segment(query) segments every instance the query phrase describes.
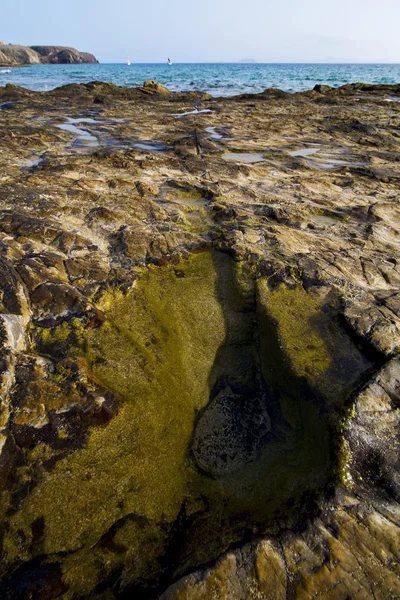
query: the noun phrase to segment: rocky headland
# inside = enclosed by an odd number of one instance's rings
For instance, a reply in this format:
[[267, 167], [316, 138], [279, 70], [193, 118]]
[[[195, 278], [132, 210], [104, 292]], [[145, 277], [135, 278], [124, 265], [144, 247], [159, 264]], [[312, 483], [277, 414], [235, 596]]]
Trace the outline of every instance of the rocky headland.
[[125, 88], [99, 82], [66, 86], [42, 94], [8, 85], [0, 90], [0, 399], [0, 481], [1, 599], [150, 599], [177, 600], [374, 599], [400, 599], [400, 470], [399, 459], [400, 385], [400, 203], [400, 86], [347, 85], [337, 90], [323, 85], [307, 93], [289, 94], [272, 89], [261, 94], [219, 99], [202, 94], [176, 94], [151, 80], [139, 88]]
[[0, 66], [16, 66], [38, 64], [75, 64], [98, 63], [94, 55], [85, 52], [81, 52], [73, 48], [60, 46], [27, 46], [8, 44], [0, 44]]

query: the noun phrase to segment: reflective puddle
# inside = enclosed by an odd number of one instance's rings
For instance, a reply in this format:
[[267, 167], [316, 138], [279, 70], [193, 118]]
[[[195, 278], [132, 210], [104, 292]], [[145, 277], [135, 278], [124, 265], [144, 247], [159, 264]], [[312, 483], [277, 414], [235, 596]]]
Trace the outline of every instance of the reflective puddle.
[[151, 152], [163, 152], [167, 150], [167, 145], [160, 142], [145, 141], [141, 142], [137, 142], [133, 144], [134, 148], [139, 150]]
[[342, 168], [349, 167], [360, 167], [364, 166], [364, 163], [355, 161], [349, 156], [347, 161], [343, 158], [335, 158], [336, 155], [326, 154], [321, 154], [313, 159], [308, 161], [310, 165], [317, 169], [324, 170], [329, 170]]
[[46, 154], [44, 154], [39, 157], [33, 159], [30, 165], [31, 170], [32, 169], [35, 169], [45, 160], [46, 156]]
[[248, 164], [257, 163], [265, 161], [264, 155], [261, 153], [244, 153], [228, 152], [223, 155], [224, 159], [232, 161], [248, 163]]
[[68, 121], [65, 123], [56, 125], [56, 127], [62, 130], [67, 131], [77, 136], [77, 139], [74, 141], [73, 146], [83, 145], [85, 146], [92, 147], [99, 146], [99, 141], [97, 137], [91, 134], [88, 130], [76, 126], [83, 123], [92, 124], [97, 124], [97, 120], [90, 118], [73, 118], [67, 117]]
[[312, 215], [311, 219], [314, 224], [322, 226], [336, 226], [340, 224], [340, 220], [330, 216], [326, 215]]
[[209, 109], [205, 109], [197, 110], [199, 109], [195, 109], [193, 110], [178, 114], [175, 114], [169, 115], [176, 118], [179, 118], [191, 115], [195, 115], [211, 113], [212, 111]]
[[338, 169], [342, 167], [362, 167], [364, 163], [360, 162], [352, 161], [350, 155], [346, 161], [345, 158], [335, 158], [339, 154], [320, 153], [322, 147], [307, 147], [305, 148], [289, 152], [289, 155], [293, 157], [302, 158], [306, 159], [308, 165], [313, 168], [321, 170], [327, 170]]
[[319, 148], [306, 148], [294, 151], [289, 152], [289, 155], [293, 157], [306, 157], [314, 154], [318, 152], [321, 148], [317, 147]]
[[209, 135], [209, 138], [215, 140], [221, 140], [223, 139], [223, 135], [217, 132], [215, 128], [216, 127], [209, 127], [205, 128], [205, 130]]
[[99, 126], [99, 122], [92, 118], [87, 117], [77, 118], [72, 118], [68, 117], [66, 123], [56, 125], [57, 128], [75, 135], [77, 139], [73, 142], [72, 147], [95, 147], [102, 146], [113, 147], [117, 149], [124, 149], [133, 148], [147, 152], [162, 152], [168, 149], [167, 145], [161, 142], [146, 140], [134, 142], [130, 140], [119, 140], [109, 136], [106, 132], [96, 131], [94, 134], [79, 125], [86, 124], [95, 124]]
[[208, 134], [208, 138], [212, 140], [219, 141], [223, 140], [230, 141], [234, 141], [238, 139], [239, 138], [232, 137], [228, 137], [225, 135], [216, 131], [216, 127], [206, 127], [204, 131]]
[[15, 107], [15, 103], [10, 102], [7, 102], [0, 104], [0, 111], [8, 110], [11, 109]]
[[39, 155], [35, 153], [25, 159], [24, 160], [22, 165], [21, 168], [23, 171], [33, 171], [44, 161], [46, 157], [46, 153]]

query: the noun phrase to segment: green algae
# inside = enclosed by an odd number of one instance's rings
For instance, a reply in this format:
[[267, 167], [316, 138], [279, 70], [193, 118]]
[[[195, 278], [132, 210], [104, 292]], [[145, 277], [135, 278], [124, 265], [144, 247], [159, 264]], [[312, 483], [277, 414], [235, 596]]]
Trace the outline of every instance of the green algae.
[[[283, 284], [270, 291], [267, 280], [259, 280], [258, 285], [258, 292], [260, 300], [276, 325], [279, 341], [295, 375], [299, 378], [305, 380], [315, 393], [331, 404], [342, 406], [349, 394], [359, 382], [363, 373], [371, 367], [372, 363], [354, 343], [340, 324], [334, 311], [327, 303], [327, 299], [305, 291], [300, 284], [290, 288]], [[275, 378], [271, 369], [270, 377]]]
[[[283, 346], [279, 325], [276, 321], [269, 291], [265, 280], [254, 281], [256, 268], [236, 263], [238, 288], [245, 297], [250, 298], [255, 285], [257, 289], [257, 304], [250, 316], [256, 321], [253, 335], [256, 352], [255, 364], [262, 374], [271, 398], [270, 412], [273, 425], [273, 437], [257, 460], [248, 464], [238, 471], [223, 478], [223, 484], [235, 506], [236, 511], [248, 512], [250, 521], [255, 526], [268, 522], [268, 516], [274, 515], [274, 522], [269, 522], [269, 527], [275, 527], [278, 522], [288, 527], [293, 524], [299, 513], [288, 508], [290, 502], [294, 507], [310, 489], [319, 489], [327, 480], [331, 460], [329, 444], [328, 421], [322, 404], [317, 402], [302, 373], [296, 372], [287, 348]], [[279, 317], [290, 322], [292, 318], [290, 303], [281, 302]], [[294, 318], [303, 320], [302, 327], [306, 329], [308, 325], [303, 312]], [[293, 339], [302, 344], [297, 338], [301, 333], [301, 325], [293, 334]], [[278, 307], [281, 299], [274, 297]]]
[[278, 325], [278, 333], [285, 352], [291, 359], [292, 368], [298, 377], [306, 377], [311, 384], [315, 384], [321, 376], [325, 374], [333, 362], [321, 331], [312, 322], [313, 317], [320, 313], [313, 298], [300, 286], [289, 288], [283, 284], [272, 291], [267, 290], [266, 281], [260, 281], [259, 286], [259, 293], [266, 306], [271, 317]]
[[[279, 391], [283, 415], [294, 431], [301, 431], [302, 440], [296, 447], [306, 453], [311, 477], [329, 464], [341, 482], [346, 485], [352, 484], [348, 468], [349, 458], [348, 444], [343, 436], [354, 414], [354, 401], [349, 406], [346, 401], [372, 367], [374, 362], [359, 349], [341, 326], [333, 308], [326, 305], [326, 298], [306, 292], [299, 283], [290, 288], [282, 284], [273, 290], [268, 289], [267, 280], [259, 280], [258, 293], [261, 306], [267, 311], [270, 321], [265, 321], [268, 330], [263, 337], [265, 347], [261, 350], [264, 360], [265, 375]], [[276, 336], [275, 351], [271, 353], [267, 340], [271, 341]], [[286, 361], [287, 367], [284, 377], [279, 365]], [[295, 460], [301, 470], [299, 455]], [[289, 444], [290, 435], [286, 438]], [[297, 402], [292, 400], [297, 396]]]
[[343, 437], [341, 437], [338, 452], [337, 460], [337, 464], [336, 468], [338, 477], [340, 483], [346, 487], [351, 488], [353, 483], [352, 476], [350, 470], [351, 454], [350, 447], [347, 440]]
[[[123, 569], [119, 584], [123, 587], [142, 580], [142, 585], [156, 585], [165, 570], [174, 569], [175, 575], [214, 558], [232, 543], [240, 541], [245, 531], [263, 532], [266, 527], [291, 526], [297, 517], [302, 496], [325, 485], [330, 475], [331, 458], [329, 430], [321, 381], [335, 372], [332, 345], [324, 333], [329, 330], [337, 344], [343, 336], [315, 298], [299, 287], [268, 289], [266, 280], [259, 281], [255, 297], [255, 267], [234, 262], [227, 254], [206, 252], [194, 255], [176, 266], [142, 268], [140, 277], [129, 294], [108, 291], [98, 302], [106, 317], [100, 328], [85, 330], [82, 348], [94, 376], [103, 386], [118, 393], [123, 400], [119, 412], [107, 426], [90, 430], [86, 445], [60, 461], [32, 491], [12, 518], [4, 546], [7, 561], [28, 557], [33, 540], [32, 525], [41, 518], [45, 527], [40, 553], [61, 557], [64, 580], [73, 594], [86, 595], [116, 570]], [[209, 402], [211, 392], [220, 380], [233, 381], [249, 389], [262, 375], [276, 407], [270, 409], [274, 435], [259, 457], [233, 472], [213, 478], [197, 470], [190, 451], [196, 421]], [[65, 326], [54, 334], [63, 341], [71, 339]], [[350, 382], [343, 377], [336, 386], [346, 387]], [[56, 376], [64, 378], [62, 368]]]
[[85, 323], [80, 319], [75, 317], [69, 321], [63, 321], [61, 324], [51, 328], [36, 326], [32, 327], [35, 343], [35, 350], [40, 354], [59, 357], [60, 355], [69, 356], [81, 356], [84, 351], [85, 353], [86, 341]]
[[[153, 521], [171, 523], [176, 519], [185, 496], [187, 448], [191, 437], [195, 412], [208, 402], [208, 378], [217, 350], [226, 334], [222, 309], [214, 294], [216, 274], [211, 254], [205, 253], [194, 256], [177, 270], [173, 268], [149, 268], [129, 295], [116, 303], [107, 315], [103, 327], [87, 332], [87, 356], [94, 374], [103, 384], [119, 393], [125, 401], [119, 413], [105, 429], [92, 430], [85, 447], [58, 463], [42, 484], [37, 486], [12, 520], [12, 530], [24, 529], [30, 539], [31, 523], [40, 516], [45, 524], [43, 551], [49, 554], [91, 547], [110, 526], [126, 514], [136, 514]], [[22, 555], [15, 534], [7, 537], [5, 547], [10, 560]]]

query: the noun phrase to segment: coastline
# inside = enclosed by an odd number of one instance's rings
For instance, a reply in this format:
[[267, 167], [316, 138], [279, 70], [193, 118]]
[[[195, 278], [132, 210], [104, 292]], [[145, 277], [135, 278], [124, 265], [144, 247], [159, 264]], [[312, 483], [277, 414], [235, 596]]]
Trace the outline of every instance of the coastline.
[[173, 91], [203, 91], [209, 93], [215, 97], [237, 95], [244, 93], [258, 93], [270, 87], [278, 88], [288, 92], [304, 91], [312, 89], [317, 84], [327, 84], [337, 88], [343, 84], [359, 81], [374, 83], [389, 83], [394, 84], [400, 82], [400, 66], [391, 64], [382, 65], [364, 64], [340, 64], [336, 65], [320, 64], [252, 64], [248, 65], [227, 63], [223, 64], [177, 64], [171, 67], [165, 64], [133, 64], [129, 66], [112, 64], [84, 65], [43, 65], [34, 65], [27, 68], [22, 67], [8, 75], [0, 76], [0, 84], [10, 83], [38, 91], [53, 89], [69, 83], [87, 83], [94, 80], [104, 81], [118, 85], [140, 86], [145, 79], [155, 79], [168, 87]]
[[1, 149], [0, 227], [1, 299], [0, 323], [2, 392], [0, 473], [6, 489], [1, 493], [2, 557], [0, 595], [16, 598], [46, 590], [47, 598], [108, 596], [111, 600], [133, 595], [175, 600], [219, 593], [232, 599], [277, 591], [277, 598], [335, 589], [344, 594], [400, 595], [400, 580], [396, 569], [398, 534], [398, 382], [400, 378], [399, 137], [400, 85], [352, 84], [293, 93], [271, 88], [261, 93], [218, 98], [202, 92], [171, 92], [156, 81], [132, 88], [96, 81], [37, 92], [11, 85], [0, 87]]
[[272, 94], [291, 95], [303, 95], [307, 96], [311, 93], [315, 93], [337, 97], [353, 94], [355, 92], [377, 92], [382, 94], [393, 95], [400, 94], [400, 83], [390, 84], [357, 82], [349, 83], [336, 87], [325, 84], [317, 84], [311, 89], [295, 92], [289, 92], [275, 87], [267, 88], [260, 92], [237, 94], [230, 96], [212, 96], [206, 92], [198, 90], [194, 91], [188, 90], [177, 92], [170, 90], [158, 82], [153, 82], [165, 90], [158, 91], [156, 88], [146, 90], [144, 86], [135, 86], [117, 85], [104, 81], [94, 80], [87, 83], [70, 83], [48, 90], [33, 90], [8, 83], [0, 87], [0, 96], [7, 97], [11, 95], [17, 96], [19, 94], [25, 95], [30, 94], [56, 94], [60, 91], [76, 90], [80, 87], [89, 90], [96, 86], [102, 87], [111, 94], [120, 92], [128, 96], [132, 90], [133, 96], [138, 92], [154, 95], [163, 95], [167, 94], [171, 97], [193, 97], [194, 99], [202, 97], [209, 100], [237, 100], [264, 96]]
[[0, 61], [9, 66], [17, 65], [19, 66], [41, 64], [71, 64], [94, 63], [98, 63], [97, 59], [91, 54], [79, 51], [74, 48], [63, 46], [49, 46], [43, 45], [29, 46], [25, 46], [17, 44], [5, 44], [3, 41], [0, 45]]

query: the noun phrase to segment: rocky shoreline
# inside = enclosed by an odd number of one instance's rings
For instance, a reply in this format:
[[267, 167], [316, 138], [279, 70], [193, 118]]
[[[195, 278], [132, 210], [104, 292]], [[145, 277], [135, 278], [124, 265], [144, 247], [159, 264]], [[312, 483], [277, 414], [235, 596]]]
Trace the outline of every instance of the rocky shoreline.
[[93, 54], [82, 52], [70, 47], [58, 46], [26, 46], [2, 43], [0, 46], [0, 67], [4, 67], [11, 66], [11, 67], [38, 64], [96, 64], [98, 61]]
[[10, 85], [0, 88], [0, 339], [0, 481], [1, 597], [7, 599], [161, 599], [166, 600], [326, 598], [330, 599], [400, 599], [399, 541], [400, 301], [399, 240], [400, 86], [355, 84], [292, 94], [273, 89], [260, 94], [218, 99], [199, 93], [173, 93], [151, 80], [139, 88], [124, 88], [101, 82], [64, 86], [50, 92], [33, 92]]

